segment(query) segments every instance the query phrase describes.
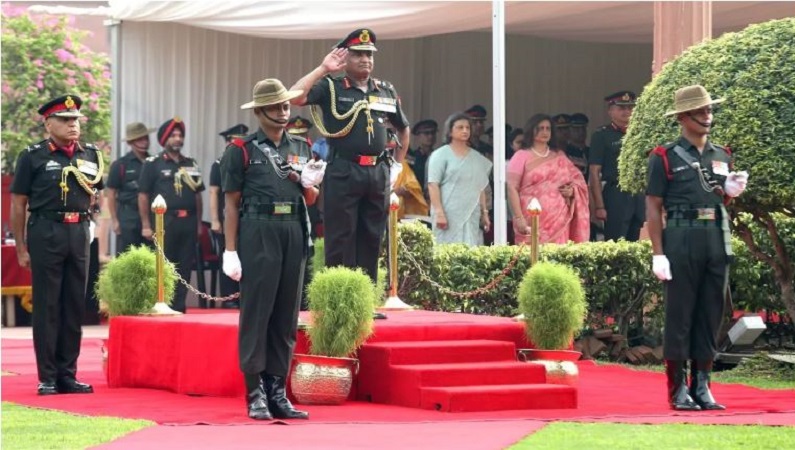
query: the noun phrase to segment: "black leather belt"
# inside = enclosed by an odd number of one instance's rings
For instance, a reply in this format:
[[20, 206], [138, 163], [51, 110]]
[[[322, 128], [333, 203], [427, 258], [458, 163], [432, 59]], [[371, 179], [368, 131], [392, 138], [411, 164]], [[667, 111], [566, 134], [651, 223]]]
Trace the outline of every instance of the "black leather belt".
[[31, 214], [45, 219], [63, 223], [80, 223], [89, 220], [90, 216], [88, 212], [62, 211], [55, 211], [46, 210], [33, 212]]

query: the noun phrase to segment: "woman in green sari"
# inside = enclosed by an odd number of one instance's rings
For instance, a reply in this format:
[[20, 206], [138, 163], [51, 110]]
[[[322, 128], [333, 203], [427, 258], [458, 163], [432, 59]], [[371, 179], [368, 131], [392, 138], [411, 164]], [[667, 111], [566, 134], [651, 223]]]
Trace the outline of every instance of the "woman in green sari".
[[437, 243], [463, 243], [471, 246], [483, 244], [483, 231], [488, 230], [491, 225], [489, 221], [485, 190], [488, 186], [492, 163], [486, 158], [468, 145], [470, 134], [470, 121], [468, 116], [462, 113], [455, 113], [448, 118], [445, 124], [445, 145], [432, 152], [429, 162], [427, 175], [429, 196], [431, 201], [431, 214], [434, 235]]

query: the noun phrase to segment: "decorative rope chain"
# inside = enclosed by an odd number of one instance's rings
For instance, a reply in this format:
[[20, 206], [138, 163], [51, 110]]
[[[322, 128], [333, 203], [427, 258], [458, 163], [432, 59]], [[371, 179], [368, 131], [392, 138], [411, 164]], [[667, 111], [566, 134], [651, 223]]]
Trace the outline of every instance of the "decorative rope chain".
[[310, 106], [310, 113], [320, 134], [328, 138], [335, 138], [347, 136], [349, 134], [362, 110], [364, 110], [367, 117], [368, 124], [367, 129], [368, 133], [373, 134], [373, 120], [371, 116], [369, 101], [365, 100], [356, 101], [350, 110], [344, 114], [340, 114], [337, 109], [336, 102], [336, 94], [333, 82], [329, 77], [328, 81], [330, 90], [331, 108], [332, 115], [337, 119], [341, 121], [353, 116], [349, 122], [339, 131], [335, 133], [331, 133], [326, 129], [318, 107], [315, 105]]
[[[239, 292], [223, 297], [215, 297], [202, 292], [195, 288], [181, 277], [177, 271], [175, 266], [172, 264], [167, 267], [172, 267], [172, 271], [179, 282], [186, 286], [186, 288], [199, 297], [204, 298], [205, 300], [212, 301], [221, 302], [238, 299], [240, 294]], [[163, 251], [160, 247], [156, 239], [152, 239], [157, 252], [163, 256], [165, 262], [169, 262], [165, 256]]]
[[444, 294], [450, 295], [457, 298], [470, 298], [493, 290], [514, 268], [525, 247], [524, 243], [520, 244], [516, 252], [507, 266], [503, 269], [501, 273], [485, 285], [468, 292], [459, 292], [446, 287], [431, 279], [425, 272], [413, 256], [402, 239], [398, 239], [399, 244], [402, 256], [406, 256], [409, 261], [418, 271], [422, 280], [427, 282]]
[[98, 167], [96, 176], [93, 179], [89, 180], [85, 174], [79, 171], [77, 167], [70, 165], [62, 169], [61, 174], [61, 182], [59, 183], [62, 193], [61, 197], [65, 205], [67, 200], [67, 195], [70, 190], [67, 183], [67, 179], [69, 174], [73, 175], [80, 186], [85, 192], [91, 196], [95, 194], [93, 186], [99, 182], [102, 178], [104, 173], [104, 161], [102, 155], [97, 151], [96, 153], [98, 161]]

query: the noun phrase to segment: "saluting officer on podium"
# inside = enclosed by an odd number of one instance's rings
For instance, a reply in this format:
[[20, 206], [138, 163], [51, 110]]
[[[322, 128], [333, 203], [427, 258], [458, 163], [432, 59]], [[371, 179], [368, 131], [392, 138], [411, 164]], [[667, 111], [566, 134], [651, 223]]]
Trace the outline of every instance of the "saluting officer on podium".
[[[66, 95], [52, 100], [37, 110], [43, 117], [49, 138], [27, 147], [18, 158], [12, 188], [12, 224], [16, 242], [16, 250], [20, 267], [30, 267], [32, 274], [32, 293], [34, 306], [32, 316], [33, 339], [39, 380], [38, 394], [93, 393], [93, 386], [77, 381], [76, 376], [82, 331], [81, 324], [85, 309], [86, 286], [89, 258], [89, 210], [96, 191], [103, 188], [103, 157], [94, 145], [79, 142], [81, 128], [80, 123], [82, 99], [75, 95]], [[25, 227], [26, 208], [31, 213]]]

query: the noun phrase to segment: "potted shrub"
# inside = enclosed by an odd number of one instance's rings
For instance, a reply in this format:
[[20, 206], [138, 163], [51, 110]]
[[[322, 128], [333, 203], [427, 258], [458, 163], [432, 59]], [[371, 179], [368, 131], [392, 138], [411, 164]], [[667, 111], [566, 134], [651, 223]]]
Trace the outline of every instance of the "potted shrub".
[[533, 349], [523, 349], [519, 351], [520, 359], [529, 359], [541, 362], [547, 367], [547, 382], [569, 384], [576, 382], [577, 368], [573, 361], [579, 360], [581, 353], [570, 350], [574, 334], [582, 328], [587, 311], [584, 289], [577, 273], [570, 266], [549, 262], [540, 262], [532, 266], [525, 275], [519, 287], [518, 297], [519, 309], [523, 315], [528, 339], [537, 347]]
[[[96, 284], [96, 290], [97, 296], [100, 300], [100, 310], [107, 313], [111, 317], [121, 315], [138, 315], [149, 311], [156, 304], [158, 291], [156, 268], [156, 256], [153, 250], [147, 246], [142, 245], [138, 247], [132, 247], [107, 263], [101, 271]], [[176, 282], [173, 264], [167, 262], [164, 277], [164, 299], [167, 304], [172, 302]]]
[[311, 325], [308, 329], [310, 355], [294, 354], [290, 379], [292, 393], [298, 403], [307, 404], [340, 404], [348, 398], [353, 381], [353, 377], [358, 371], [358, 360], [352, 356], [373, 332], [373, 313], [376, 302], [375, 288], [370, 278], [359, 269], [354, 270], [343, 267], [333, 267], [317, 272], [308, 288], [308, 304], [311, 315]]

